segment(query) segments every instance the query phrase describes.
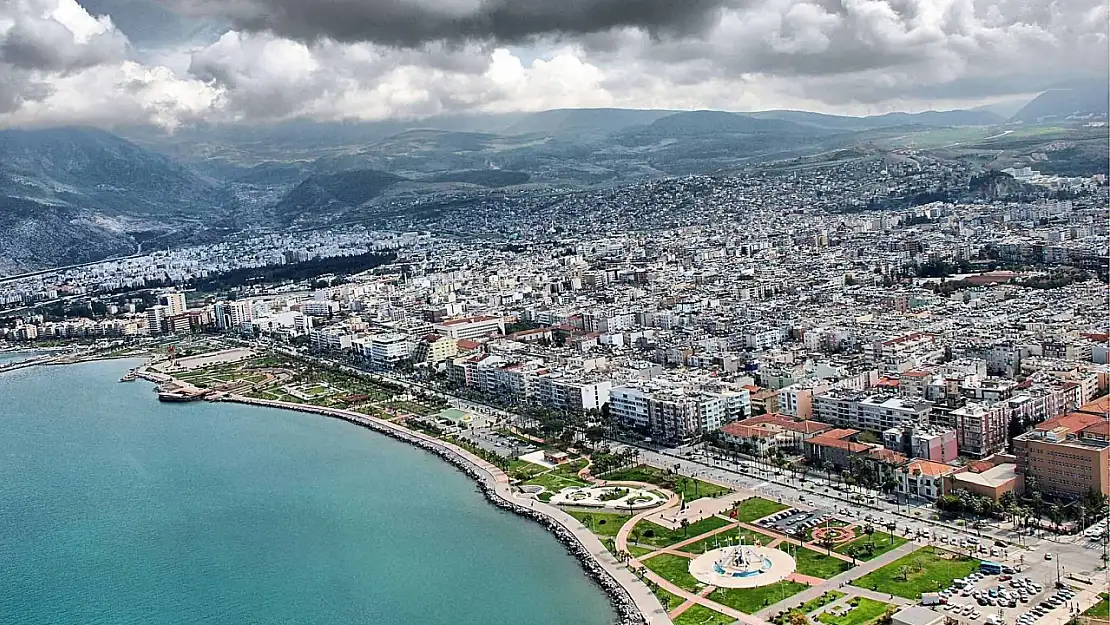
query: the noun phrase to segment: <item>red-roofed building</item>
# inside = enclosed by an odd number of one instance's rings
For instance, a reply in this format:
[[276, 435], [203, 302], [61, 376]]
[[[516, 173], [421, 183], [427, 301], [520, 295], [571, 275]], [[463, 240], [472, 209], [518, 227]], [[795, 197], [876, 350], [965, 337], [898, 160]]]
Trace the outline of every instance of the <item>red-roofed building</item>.
[[801, 451], [805, 441], [832, 428], [829, 425], [814, 421], [792, 419], [783, 415], [771, 413], [757, 416], [723, 426], [721, 430], [722, 439], [728, 443], [739, 445], [746, 442], [762, 453], [771, 448], [791, 449]]
[[805, 454], [808, 462], [816, 467], [819, 463], [829, 462], [838, 467], [848, 467], [853, 456], [867, 454], [876, 448], [882, 448], [878, 445], [853, 442], [850, 438], [860, 433], [856, 429], [831, 429], [812, 437], [805, 442]]
[[921, 459], [916, 459], [904, 465], [895, 473], [898, 483], [896, 489], [899, 493], [910, 496], [933, 500], [942, 495], [946, 477], [956, 472], [957, 468], [949, 465]]

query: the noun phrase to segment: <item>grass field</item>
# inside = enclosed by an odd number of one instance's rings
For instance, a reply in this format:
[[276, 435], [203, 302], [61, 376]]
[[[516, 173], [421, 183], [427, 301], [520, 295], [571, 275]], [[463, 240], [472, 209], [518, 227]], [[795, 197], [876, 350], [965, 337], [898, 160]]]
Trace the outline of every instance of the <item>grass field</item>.
[[727, 526], [729, 522], [718, 517], [712, 516], [689, 525], [685, 531], [681, 528], [672, 530], [648, 521], [642, 521], [633, 528], [633, 532], [637, 532], [638, 538], [635, 542], [660, 547], [665, 547], [719, 528]]
[[740, 502], [738, 507], [737, 516], [737, 520], [745, 522], [751, 522], [788, 508], [789, 506], [758, 497], [753, 497]]
[[753, 544], [757, 540], [765, 545], [772, 541], [772, 537], [761, 533], [755, 532], [743, 527], [738, 528], [707, 537], [683, 547], [679, 550], [687, 553], [698, 554], [717, 548], [717, 545], [726, 546], [727, 540], [731, 538], [734, 545], [738, 533], [741, 537], [742, 536], [745, 544]]
[[609, 513], [568, 510], [567, 512], [581, 522], [595, 534], [600, 536], [615, 537], [622, 526], [630, 517], [627, 515]]
[[1082, 614], [1085, 616], [1100, 618], [1106, 620], [1110, 620], [1110, 593], [1101, 593], [1101, 600]]
[[890, 604], [866, 598], [860, 597], [857, 605], [841, 616], [834, 616], [825, 612], [817, 615], [816, 620], [827, 625], [864, 625], [873, 621], [883, 615], [890, 606]]
[[832, 603], [842, 597], [846, 596], [846, 593], [834, 590], [828, 590], [820, 597], [816, 598], [804, 603], [800, 608], [802, 612], [807, 614], [819, 608]]
[[766, 607], [772, 605], [808, 588], [805, 584], [788, 581], [785, 581], [762, 587], [743, 589], [735, 589], [719, 588], [710, 593], [708, 599], [748, 614], [753, 614]]
[[922, 592], [933, 592], [949, 587], [954, 579], [964, 577], [979, 568], [979, 561], [939, 550], [931, 546], [920, 549], [853, 581], [853, 585], [878, 591], [889, 593], [912, 600], [918, 600]]
[[655, 587], [653, 592], [659, 600], [665, 610], [669, 611], [675, 609], [685, 601], [683, 599], [661, 587]]
[[826, 554], [817, 552], [800, 546], [795, 553], [791, 544], [782, 543], [777, 547], [783, 551], [795, 555], [798, 572], [804, 575], [828, 579], [853, 568], [852, 564]]
[[671, 490], [678, 494], [683, 495], [688, 502], [704, 497], [714, 497], [731, 492], [727, 488], [692, 478], [670, 474], [663, 470], [644, 465], [617, 470], [604, 475], [603, 479], [614, 481], [633, 481], [651, 483]]
[[648, 548], [631, 544], [628, 544], [628, 552], [632, 554], [634, 557], [639, 558], [651, 553], [655, 550]]
[[[851, 555], [851, 551], [854, 547], [858, 547], [856, 558], [861, 561], [868, 561], [900, 546], [909, 540], [895, 535], [892, 540], [890, 535], [876, 531], [872, 536], [862, 536], [833, 548], [834, 551], [845, 555]], [[871, 551], [867, 550], [868, 543], [874, 547]]]
[[696, 590], [699, 583], [689, 572], [690, 559], [669, 554], [660, 554], [642, 561], [645, 566], [667, 580], [679, 587], [692, 592]]
[[712, 610], [701, 605], [695, 604], [688, 608], [673, 620], [674, 625], [728, 625], [736, 621], [733, 618]]
[[544, 486], [545, 492], [538, 497], [543, 501], [549, 501], [551, 496], [566, 488], [587, 486], [586, 482], [577, 477], [577, 472], [586, 465], [586, 460], [578, 459], [571, 462], [562, 464], [547, 472], [535, 476], [527, 480], [523, 484]]

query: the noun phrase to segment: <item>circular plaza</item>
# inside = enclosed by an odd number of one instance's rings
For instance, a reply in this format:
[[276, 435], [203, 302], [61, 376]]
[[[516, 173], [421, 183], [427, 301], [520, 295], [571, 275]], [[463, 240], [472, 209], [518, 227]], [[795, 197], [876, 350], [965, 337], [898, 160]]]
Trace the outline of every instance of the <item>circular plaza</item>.
[[777, 549], [757, 545], [728, 546], [709, 551], [692, 560], [689, 567], [690, 574], [702, 583], [713, 586], [727, 588], [753, 588], [767, 585], [786, 579], [796, 570], [796, 562], [790, 555]]

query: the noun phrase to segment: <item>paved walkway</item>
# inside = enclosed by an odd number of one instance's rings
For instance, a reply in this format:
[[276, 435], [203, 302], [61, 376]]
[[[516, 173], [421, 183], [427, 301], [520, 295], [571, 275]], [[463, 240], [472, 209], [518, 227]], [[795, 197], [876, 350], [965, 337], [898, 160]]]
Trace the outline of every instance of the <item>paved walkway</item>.
[[768, 619], [779, 612], [798, 607], [804, 603], [819, 597], [827, 590], [836, 590], [857, 596], [862, 596], [886, 602], [907, 605], [912, 603], [899, 597], [891, 598], [890, 594], [878, 593], [869, 590], [847, 585], [850, 581], [863, 576], [918, 549], [920, 546], [911, 541], [856, 567], [822, 582], [758, 612], [758, 616]]
[[229, 401], [308, 412], [339, 418], [374, 429], [393, 431], [405, 437], [447, 450], [481, 470], [481, 478], [494, 488], [494, 493], [502, 499], [520, 505], [527, 505], [558, 522], [571, 532], [579, 543], [585, 548], [610, 576], [623, 586], [649, 625], [673, 625], [654, 593], [608, 551], [594, 534], [575, 518], [559, 508], [532, 499], [518, 500], [512, 491], [509, 476], [495, 466], [466, 450], [441, 440], [401, 426], [392, 422], [352, 411], [238, 396], [227, 396]]

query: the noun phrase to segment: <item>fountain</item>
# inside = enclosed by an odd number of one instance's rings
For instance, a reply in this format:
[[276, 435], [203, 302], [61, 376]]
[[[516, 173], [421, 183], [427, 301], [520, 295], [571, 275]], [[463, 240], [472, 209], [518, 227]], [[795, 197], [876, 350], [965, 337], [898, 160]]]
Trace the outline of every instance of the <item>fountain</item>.
[[785, 579], [795, 571], [796, 563], [790, 555], [780, 550], [762, 546], [758, 540], [752, 545], [743, 544], [742, 536], [736, 545], [729, 545], [706, 552], [691, 562], [689, 570], [694, 577], [705, 584], [729, 588], [748, 588], [762, 586]]

